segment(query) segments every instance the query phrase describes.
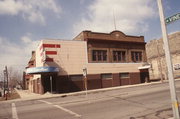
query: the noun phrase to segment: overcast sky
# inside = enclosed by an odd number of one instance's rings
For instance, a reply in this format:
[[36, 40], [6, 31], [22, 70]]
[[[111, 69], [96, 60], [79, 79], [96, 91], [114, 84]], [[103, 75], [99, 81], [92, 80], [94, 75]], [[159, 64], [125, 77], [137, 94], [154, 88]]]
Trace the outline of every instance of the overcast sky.
[[[162, 37], [159, 19], [159, 15], [157, 5], [157, 0], [0, 0], [0, 67], [0, 73], [3, 70], [5, 65], [10, 66], [21, 68], [25, 67], [31, 55], [31, 51], [37, 47], [38, 41], [44, 38], [63, 39], [71, 40], [83, 30], [90, 30], [96, 32], [104, 32], [109, 33], [115, 29], [114, 25], [113, 16], [114, 13], [116, 24], [116, 29], [123, 32], [128, 35], [141, 35], [145, 37], [145, 42]], [[168, 17], [180, 12], [180, 0], [162, 0], [164, 9], [165, 17]], [[169, 33], [175, 32], [180, 30], [180, 20], [170, 24], [167, 28]]]

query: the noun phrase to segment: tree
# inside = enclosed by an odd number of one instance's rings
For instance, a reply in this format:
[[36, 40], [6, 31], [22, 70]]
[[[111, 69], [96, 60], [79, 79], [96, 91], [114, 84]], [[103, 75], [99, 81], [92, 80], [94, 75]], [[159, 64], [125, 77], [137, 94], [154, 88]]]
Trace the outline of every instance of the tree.
[[14, 88], [18, 86], [21, 86], [19, 87], [23, 88], [23, 81], [22, 80], [23, 76], [23, 72], [17, 68], [12, 67], [8, 67], [9, 82], [9, 87]]

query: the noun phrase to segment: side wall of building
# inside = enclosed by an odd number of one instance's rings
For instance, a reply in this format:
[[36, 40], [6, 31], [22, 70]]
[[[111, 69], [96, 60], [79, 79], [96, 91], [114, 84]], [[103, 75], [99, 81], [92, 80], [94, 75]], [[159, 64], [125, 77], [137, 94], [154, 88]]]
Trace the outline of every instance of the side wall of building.
[[[163, 79], [167, 79], [168, 76], [166, 75], [168, 74], [166, 65], [165, 56], [163, 45], [163, 40], [161, 39], [157, 40], [151, 40], [146, 46], [146, 50], [148, 62], [149, 63], [151, 64], [151, 68], [149, 69], [150, 77], [151, 80], [160, 80], [162, 76]], [[176, 68], [175, 67], [175, 65], [178, 64], [180, 65], [180, 32], [176, 32], [176, 33], [171, 34], [167, 37], [169, 37], [170, 49], [172, 61], [173, 68]], [[174, 74], [175, 79], [176, 78], [180, 77], [180, 70], [175, 70], [175, 69], [173, 70]]]

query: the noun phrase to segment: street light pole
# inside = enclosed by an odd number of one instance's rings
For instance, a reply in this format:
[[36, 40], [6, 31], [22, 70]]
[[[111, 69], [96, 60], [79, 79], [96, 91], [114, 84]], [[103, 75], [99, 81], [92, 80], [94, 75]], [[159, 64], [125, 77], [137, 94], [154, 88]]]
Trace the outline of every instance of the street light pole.
[[157, 0], [158, 4], [159, 12], [160, 17], [161, 25], [162, 32], [164, 45], [165, 50], [166, 64], [167, 62], [168, 73], [169, 83], [171, 96], [172, 106], [174, 119], [179, 119], [179, 111], [177, 98], [176, 93], [175, 83], [174, 81], [173, 70], [171, 57], [169, 47], [169, 43], [167, 35], [166, 27], [164, 17], [163, 9], [162, 4], [162, 0]]

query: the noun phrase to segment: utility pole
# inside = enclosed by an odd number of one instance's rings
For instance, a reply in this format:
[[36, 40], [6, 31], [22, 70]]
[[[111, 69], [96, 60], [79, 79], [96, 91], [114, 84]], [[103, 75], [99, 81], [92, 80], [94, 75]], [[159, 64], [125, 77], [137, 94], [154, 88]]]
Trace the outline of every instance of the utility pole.
[[9, 94], [9, 86], [8, 77], [8, 73], [7, 66], [5, 66], [6, 75], [7, 83], [7, 91]]
[[165, 52], [166, 61], [168, 70], [168, 75], [170, 90], [172, 105], [174, 119], [180, 119], [179, 114], [179, 109], [178, 107], [179, 105], [177, 100], [176, 91], [174, 79], [173, 72], [172, 62], [169, 48], [169, 42], [168, 40], [166, 28], [164, 16], [162, 4], [162, 0], [157, 0], [159, 10], [159, 14], [161, 23], [161, 27], [162, 31], [163, 39], [164, 44]]
[[6, 83], [6, 70], [3, 70], [4, 78], [4, 85], [3, 94], [5, 97], [5, 93]]

